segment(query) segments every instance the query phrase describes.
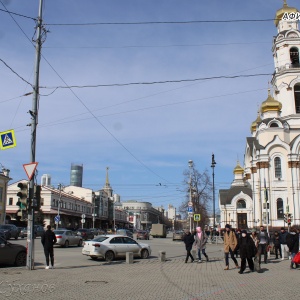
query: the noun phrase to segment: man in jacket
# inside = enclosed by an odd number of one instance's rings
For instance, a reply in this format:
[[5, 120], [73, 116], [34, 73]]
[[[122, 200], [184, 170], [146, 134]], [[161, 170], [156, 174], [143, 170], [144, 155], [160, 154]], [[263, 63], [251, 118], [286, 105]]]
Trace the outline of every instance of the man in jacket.
[[259, 263], [260, 265], [261, 263], [261, 256], [263, 253], [264, 257], [264, 263], [267, 264], [267, 253], [269, 242], [269, 237], [268, 232], [265, 231], [264, 226], [260, 226], [260, 231], [258, 235], [258, 241], [259, 241], [258, 245]]
[[[291, 254], [291, 260], [290, 269], [294, 269], [294, 264], [293, 259], [295, 255], [299, 252], [299, 233], [297, 233], [297, 228], [293, 226], [291, 229], [291, 232], [287, 235], [286, 242], [288, 247]], [[295, 268], [299, 267], [298, 266], [295, 262]]]
[[54, 252], [53, 247], [54, 245], [57, 241], [56, 237], [54, 233], [51, 229], [51, 225], [47, 225], [47, 229], [41, 238], [41, 243], [43, 244], [45, 256], [46, 258], [46, 268], [44, 269], [49, 269], [49, 257], [50, 255], [51, 265], [52, 270], [54, 267]]
[[187, 230], [185, 235], [184, 236], [183, 241], [185, 244], [186, 249], [187, 253], [185, 261], [185, 263], [187, 263], [189, 256], [191, 259], [193, 263], [194, 261], [194, 259], [191, 253], [192, 247], [195, 241], [194, 236], [195, 235], [192, 235], [190, 231]]
[[280, 232], [279, 234], [279, 238], [281, 249], [282, 258], [280, 259], [284, 260], [285, 256], [285, 251], [288, 259], [289, 253], [289, 248], [288, 248], [286, 240], [288, 233], [285, 229], [286, 228], [282, 227]]
[[229, 270], [229, 252], [231, 256], [231, 259], [234, 261], [236, 268], [239, 268], [236, 258], [234, 256], [234, 252], [236, 248], [238, 243], [237, 242], [236, 234], [230, 229], [230, 225], [228, 224], [226, 224], [225, 229], [226, 230], [224, 234], [224, 244], [225, 262], [226, 266], [224, 270]]

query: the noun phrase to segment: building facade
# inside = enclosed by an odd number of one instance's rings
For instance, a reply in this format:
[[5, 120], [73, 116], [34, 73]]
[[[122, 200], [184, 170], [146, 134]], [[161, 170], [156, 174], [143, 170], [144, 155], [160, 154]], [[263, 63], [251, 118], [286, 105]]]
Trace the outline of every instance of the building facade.
[[9, 176], [9, 170], [4, 168], [2, 168], [2, 170], [0, 172], [0, 224], [5, 224], [6, 222], [6, 205], [7, 189], [8, 183], [11, 178]]
[[273, 39], [272, 49], [275, 66], [270, 88], [266, 100], [262, 103], [256, 119], [251, 126], [251, 136], [247, 138], [244, 159], [244, 168], [238, 165], [234, 170], [235, 178], [229, 190], [219, 190], [219, 202], [221, 210], [221, 218], [222, 228], [227, 223], [231, 222], [234, 227], [255, 227], [262, 225], [269, 227], [278, 228], [286, 225], [284, 221], [284, 213], [290, 213], [292, 217], [292, 224], [299, 225], [300, 221], [300, 63], [299, 59], [300, 43], [300, 34], [297, 20], [282, 19], [285, 13], [297, 13], [298, 9], [288, 6], [284, 0], [283, 7], [276, 12], [275, 19], [275, 25], [277, 29], [277, 34]]

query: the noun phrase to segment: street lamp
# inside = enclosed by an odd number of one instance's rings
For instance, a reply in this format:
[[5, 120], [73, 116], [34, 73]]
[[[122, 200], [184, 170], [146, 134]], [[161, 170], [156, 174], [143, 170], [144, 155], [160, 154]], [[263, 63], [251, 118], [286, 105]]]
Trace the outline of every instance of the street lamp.
[[[190, 159], [188, 163], [189, 165], [190, 174], [189, 187], [189, 202], [192, 202], [192, 175], [193, 161], [191, 160]], [[190, 224], [190, 233], [192, 230], [192, 213], [189, 212]]]
[[212, 154], [212, 161], [211, 166], [212, 170], [213, 184], [213, 232], [215, 229], [215, 193], [214, 178], [214, 170], [216, 163], [214, 158], [214, 154]]
[[60, 228], [59, 227], [60, 217], [60, 213], [61, 197], [61, 193], [64, 187], [63, 185], [59, 183], [58, 185], [59, 193], [58, 209], [57, 220], [57, 225], [56, 229]]

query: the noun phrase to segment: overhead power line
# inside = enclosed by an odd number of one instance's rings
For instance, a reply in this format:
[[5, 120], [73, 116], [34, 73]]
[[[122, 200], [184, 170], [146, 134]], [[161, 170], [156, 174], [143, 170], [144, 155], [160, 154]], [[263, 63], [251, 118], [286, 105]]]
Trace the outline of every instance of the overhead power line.
[[39, 88], [48, 89], [56, 89], [77, 88], [89, 88], [106, 87], [119, 86], [140, 85], [148, 85], [159, 84], [172, 83], [191, 82], [208, 80], [219, 79], [225, 79], [244, 78], [251, 77], [264, 76], [268, 76], [273, 75], [270, 73], [264, 73], [260, 74], [249, 74], [243, 75], [225, 76], [220, 76], [206, 77], [190, 79], [168, 80], [163, 81], [141, 82], [122, 83], [104, 84], [90, 85], [86, 85], [60, 86], [52, 87], [42, 86]]
[[241, 19], [239, 20], [205, 20], [183, 21], [152, 21], [130, 22], [98, 22], [76, 23], [46, 23], [43, 25], [52, 26], [87, 26], [106, 25], [141, 25], [162, 24], [187, 24], [208, 23], [226, 23], [247, 22], [265, 22], [274, 21], [274, 19]]
[[19, 16], [25, 18], [31, 19], [31, 20], [35, 21], [38, 19], [31, 17], [27, 16], [17, 13], [16, 13], [6, 10], [0, 8], [0, 11], [7, 13], [11, 14], [9, 15], [14, 15]]

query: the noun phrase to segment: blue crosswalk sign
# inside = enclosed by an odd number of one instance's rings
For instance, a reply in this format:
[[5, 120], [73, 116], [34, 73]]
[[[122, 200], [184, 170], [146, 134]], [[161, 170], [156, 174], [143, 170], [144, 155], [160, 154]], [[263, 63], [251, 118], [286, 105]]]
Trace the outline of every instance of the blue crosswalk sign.
[[11, 148], [16, 147], [16, 142], [14, 132], [14, 130], [7, 130], [9, 131], [1, 132], [0, 133], [0, 149], [3, 150]]

